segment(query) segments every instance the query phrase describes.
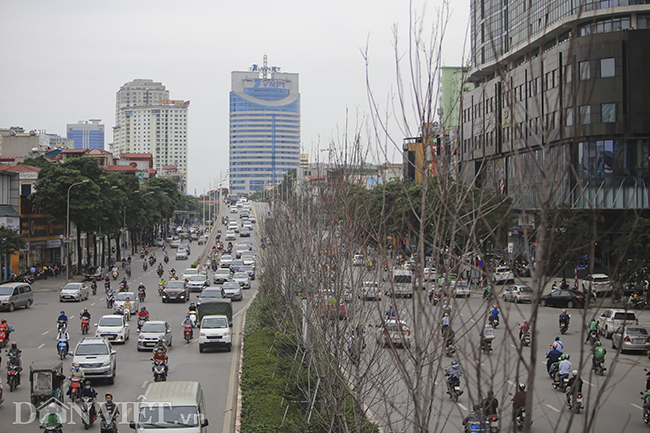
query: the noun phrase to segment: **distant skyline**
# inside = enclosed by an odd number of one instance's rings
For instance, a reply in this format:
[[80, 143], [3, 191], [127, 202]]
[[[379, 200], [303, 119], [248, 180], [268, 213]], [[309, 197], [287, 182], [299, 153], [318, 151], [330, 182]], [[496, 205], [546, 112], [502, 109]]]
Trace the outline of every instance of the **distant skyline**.
[[[66, 136], [66, 125], [85, 119], [100, 119], [105, 128], [105, 149], [113, 140], [116, 93], [123, 84], [138, 78], [148, 78], [162, 83], [172, 91], [171, 98], [191, 101], [188, 117], [188, 193], [200, 194], [228, 170], [229, 126], [229, 95], [232, 71], [247, 70], [252, 64], [261, 64], [264, 54], [268, 55], [269, 66], [279, 66], [283, 72], [300, 74], [302, 152], [309, 154], [310, 162], [327, 159], [327, 153], [318, 151], [345, 140], [346, 122], [350, 125], [346, 136], [351, 137], [361, 120], [369, 116], [365, 61], [362, 53], [367, 45], [370, 84], [374, 97], [384, 111], [397, 110], [398, 104], [392, 98], [397, 88], [394, 43], [394, 28], [399, 35], [398, 48], [402, 62], [408, 62], [409, 2], [359, 0], [318, 3], [295, 0], [272, 3], [253, 0], [245, 3], [196, 0], [191, 2], [163, 1], [115, 1], [103, 2], [27, 0], [23, 2], [1, 2], [0, 11], [7, 18], [0, 27], [0, 40], [5, 50], [0, 87], [0, 127], [20, 126]], [[469, 16], [469, 2], [453, 2], [442, 50], [443, 65], [460, 66], [470, 47], [464, 47]], [[422, 36], [428, 41], [438, 19], [436, 10], [442, 7], [442, 1], [414, 0], [410, 5], [420, 21]], [[400, 147], [390, 143], [386, 159], [401, 162]], [[369, 162], [377, 162], [381, 152], [368, 152]], [[392, 140], [400, 140], [402, 132], [395, 125]]]

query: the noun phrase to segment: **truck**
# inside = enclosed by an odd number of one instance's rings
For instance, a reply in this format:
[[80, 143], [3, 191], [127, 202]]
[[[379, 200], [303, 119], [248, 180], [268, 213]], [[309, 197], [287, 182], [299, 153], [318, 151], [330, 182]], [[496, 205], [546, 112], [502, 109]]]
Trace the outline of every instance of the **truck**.
[[199, 339], [198, 342], [199, 352], [203, 353], [206, 348], [225, 348], [229, 353], [232, 349], [232, 330], [233, 326], [232, 319], [232, 302], [228, 299], [214, 299], [216, 300], [206, 301], [201, 303], [198, 308], [198, 312], [200, 327]]
[[203, 301], [198, 306], [198, 320], [200, 323], [204, 316], [211, 315], [222, 315], [227, 316], [230, 327], [232, 327], [232, 319], [233, 315], [232, 308], [232, 301], [229, 299], [216, 299]]

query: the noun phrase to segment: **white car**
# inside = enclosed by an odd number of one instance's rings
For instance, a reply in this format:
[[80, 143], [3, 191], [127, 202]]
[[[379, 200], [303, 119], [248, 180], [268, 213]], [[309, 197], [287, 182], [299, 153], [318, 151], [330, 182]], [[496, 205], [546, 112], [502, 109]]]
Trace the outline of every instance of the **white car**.
[[79, 302], [85, 299], [87, 300], [89, 297], [89, 290], [85, 283], [68, 283], [60, 290], [59, 295], [59, 302], [70, 301], [77, 301]]
[[229, 232], [231, 230], [238, 234], [239, 230], [239, 224], [235, 221], [233, 221], [229, 223], [228, 228]]
[[496, 268], [493, 274], [493, 284], [506, 283], [512, 280], [514, 283], [514, 275], [510, 268], [501, 266]]
[[634, 312], [620, 309], [607, 309], [601, 314], [597, 320], [598, 324], [599, 333], [609, 339], [611, 339], [614, 332], [622, 325], [629, 326], [638, 325], [638, 320]]
[[253, 230], [253, 227], [251, 222], [249, 221], [245, 222], [244, 222], [242, 227], [250, 230]]
[[198, 268], [189, 268], [184, 270], [182, 276], [182, 280], [185, 281], [189, 280], [193, 275], [197, 275], [200, 273]]
[[256, 219], [254, 215], [252, 214], [250, 214], [249, 217], [249, 222], [253, 223], [254, 224], [256, 223]]
[[245, 266], [251, 266], [255, 267], [255, 255], [251, 253], [243, 253], [241, 257], [241, 259], [243, 262]]
[[178, 249], [177, 249], [175, 257], [176, 260], [188, 260], [188, 252], [185, 250], [180, 248]]
[[201, 292], [204, 288], [209, 286], [210, 284], [209, 280], [206, 275], [202, 274], [197, 274], [191, 276], [187, 282], [187, 286], [191, 292]]
[[129, 339], [129, 326], [124, 316], [120, 315], [106, 315], [101, 317], [100, 321], [95, 325], [97, 328], [95, 333], [95, 337], [104, 337], [113, 342], [119, 342], [123, 343]]
[[605, 296], [611, 293], [612, 289], [612, 284], [610, 278], [605, 274], [591, 274], [586, 277], [583, 281], [584, 288], [587, 289], [591, 288], [591, 291], [596, 293], [597, 296]]
[[471, 292], [468, 283], [465, 281], [456, 280], [450, 283], [450, 288], [454, 297], [463, 297], [468, 298], [471, 294]]
[[229, 268], [232, 261], [233, 261], [233, 257], [230, 255], [222, 255], [220, 259], [220, 267], [223, 268]]
[[358, 254], [353, 257], [353, 266], [363, 266], [364, 262], [364, 256]]
[[237, 271], [239, 272], [235, 272], [232, 278], [234, 282], [235, 281], [240, 284], [240, 286], [244, 289], [249, 289], [250, 287], [250, 281], [248, 273], [244, 271]]
[[370, 281], [365, 281], [362, 286], [361, 299], [368, 300], [372, 299], [374, 300], [381, 301], [381, 290], [378, 283]]
[[431, 267], [425, 267], [423, 273], [423, 277], [424, 281], [435, 281], [437, 278], [436, 269]]
[[241, 285], [235, 281], [230, 281], [225, 283], [222, 287], [223, 298], [229, 298], [229, 299], [241, 301], [243, 298]]
[[213, 282], [216, 284], [222, 284], [226, 282], [230, 279], [231, 275], [231, 271], [227, 268], [219, 268], [214, 272], [213, 277]]
[[234, 230], [228, 230], [225, 235], [225, 241], [235, 241], [236, 239], [236, 234]]

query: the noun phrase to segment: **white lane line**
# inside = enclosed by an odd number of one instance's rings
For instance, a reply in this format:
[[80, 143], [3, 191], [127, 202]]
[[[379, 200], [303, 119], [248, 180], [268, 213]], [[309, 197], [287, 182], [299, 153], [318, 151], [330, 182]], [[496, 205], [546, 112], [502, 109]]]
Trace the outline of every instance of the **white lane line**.
[[147, 386], [148, 382], [149, 381], [144, 381], [141, 387], [141, 388], [145, 388]]
[[513, 344], [510, 344], [511, 346], [512, 347], [516, 349], [518, 348]]
[[457, 403], [459, 407], [460, 406], [462, 409], [462, 410], [466, 411], [468, 410], [463, 404], [459, 403]]
[[515, 385], [514, 382], [510, 381], [512, 380], [507, 380], [507, 381], [509, 384], [514, 386]]
[[549, 404], [546, 404], [547, 407], [554, 411], [559, 413], [561, 411], [557, 409], [556, 408]]
[[643, 410], [643, 408], [633, 403], [631, 403], [631, 407], [632, 406], [641, 410]]
[[42, 333], [43, 336], [47, 335], [49, 332], [50, 331], [46, 331]]
[[470, 321], [475, 322], [476, 322], [476, 320], [472, 318], [470, 318]]
[[45, 344], [46, 343], [43, 343], [36, 348], [38, 349], [42, 348]]
[[95, 305], [97, 303], [91, 303], [90, 305], [91, 307]]
[[582, 381], [590, 386], [594, 386], [594, 384], [589, 382], [585, 380]]

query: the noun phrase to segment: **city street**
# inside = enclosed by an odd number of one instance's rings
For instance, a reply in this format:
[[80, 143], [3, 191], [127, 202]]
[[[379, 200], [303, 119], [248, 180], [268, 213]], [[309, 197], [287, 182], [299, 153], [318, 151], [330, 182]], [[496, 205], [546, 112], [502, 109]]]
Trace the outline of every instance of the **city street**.
[[[5, 400], [0, 407], [0, 417], [3, 432], [36, 431], [36, 423], [29, 426], [22, 424], [29, 421], [29, 365], [35, 360], [57, 360], [56, 341], [56, 320], [60, 311], [64, 310], [68, 316], [72, 351], [81, 338], [79, 312], [86, 307], [92, 315], [91, 325], [96, 324], [102, 316], [112, 312], [106, 307], [103, 282], [98, 283], [97, 295], [78, 303], [59, 303], [57, 290], [65, 284], [65, 276], [36, 282], [34, 286], [34, 305], [29, 309], [18, 309], [12, 313], [0, 312], [0, 317], [5, 317], [15, 330], [11, 337], [22, 351], [23, 367], [20, 386], [13, 392], [9, 392], [4, 371], [2, 379]], [[185, 317], [189, 303], [162, 303], [157, 291], [156, 265], [144, 272], [138, 255], [133, 261], [133, 275], [129, 282], [130, 291], [137, 293], [137, 286], [143, 281], [147, 289], [147, 298], [143, 305], [147, 307], [152, 320], [167, 320], [173, 331], [173, 345], [169, 351], [169, 380], [195, 380], [201, 383], [205, 395], [210, 431], [222, 431], [227, 407], [236, 392], [236, 381], [231, 380], [231, 375], [236, 371], [232, 361], [239, 359], [239, 334], [233, 337], [233, 351], [209, 350], [200, 355], [198, 348], [198, 327], [194, 331], [194, 338], [189, 345], [183, 339], [183, 329], [181, 323]], [[117, 372], [114, 385], [108, 385], [104, 380], [93, 380], [92, 384], [98, 393], [98, 401], [103, 402], [105, 393], [112, 393], [116, 402], [123, 404], [120, 431], [129, 431], [128, 422], [133, 420], [134, 405], [153, 378], [151, 370], [151, 352], [137, 352], [136, 347], [138, 335], [136, 331], [137, 321], [132, 318], [130, 322], [130, 339], [124, 344], [116, 344], [112, 347], [117, 351]], [[211, 248], [213, 244], [209, 242], [203, 246], [191, 242], [192, 253], [188, 260], [175, 261], [175, 251], [167, 246], [170, 259], [169, 264], [164, 266], [166, 280], [170, 269], [175, 268], [179, 277], [200, 254], [204, 248]], [[257, 287], [256, 279], [249, 290], [243, 290], [243, 302], [233, 302], [236, 331], [240, 329], [241, 311], [251, 299]], [[64, 432], [84, 431], [84, 426], [75, 414], [74, 423], [66, 422]], [[65, 375], [69, 376], [72, 354], [63, 361]], [[149, 252], [157, 252], [158, 262], [162, 262], [163, 253], [161, 248], [152, 248]], [[114, 289], [125, 274], [121, 267], [118, 281], [110, 280]], [[257, 245], [257, 226], [250, 239]], [[191, 300], [196, 301], [198, 293], [191, 293]], [[208, 270], [212, 288], [212, 270]], [[92, 327], [89, 335], [95, 335]], [[98, 424], [91, 429], [100, 429]], [[3, 363], [6, 356], [3, 352]]]

